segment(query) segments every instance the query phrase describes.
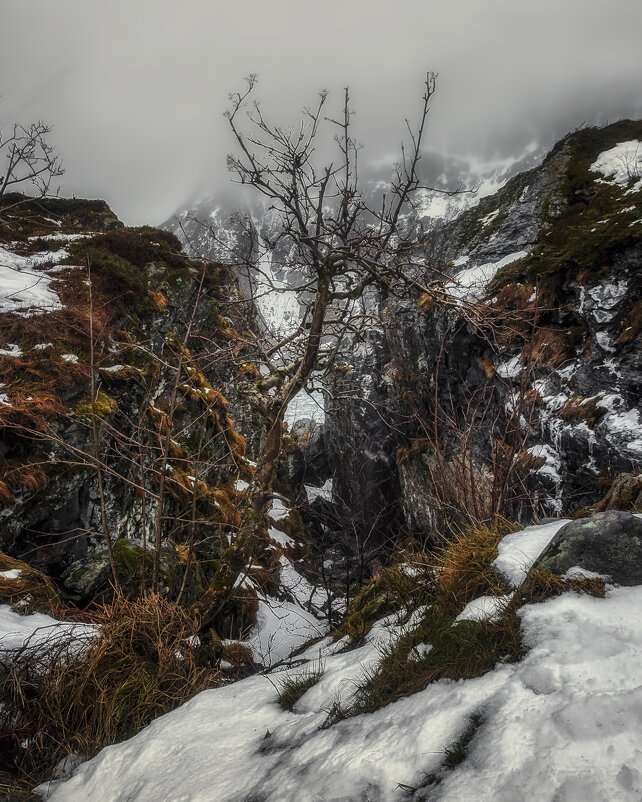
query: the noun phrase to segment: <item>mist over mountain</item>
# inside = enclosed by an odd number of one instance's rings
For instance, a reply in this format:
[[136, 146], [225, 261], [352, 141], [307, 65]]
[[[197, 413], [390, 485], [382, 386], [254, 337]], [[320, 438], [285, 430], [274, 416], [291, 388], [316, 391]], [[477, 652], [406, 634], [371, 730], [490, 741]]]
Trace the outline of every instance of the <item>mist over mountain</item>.
[[242, 88], [244, 75], [257, 71], [263, 107], [278, 122], [297, 121], [302, 106], [313, 103], [319, 90], [327, 88], [335, 111], [345, 84], [351, 87], [357, 136], [365, 145], [361, 167], [375, 171], [396, 159], [406, 117], [417, 116], [425, 70], [438, 71], [439, 81], [426, 138], [427, 147], [452, 159], [470, 155], [477, 161], [518, 157], [532, 140], [546, 150], [563, 134], [583, 123], [597, 124], [642, 114], [639, 88], [642, 66], [639, 37], [642, 9], [636, 0], [543, 2], [519, 5], [503, 0], [425, 3], [409, 0], [400, 9], [388, 3], [328, 0], [322, 12], [283, 0], [224, 5], [190, 0], [177, 7], [166, 0], [139, 0], [135, 5], [119, 0], [110, 3], [34, 0], [3, 3], [0, 33], [0, 69], [3, 77], [0, 123], [43, 118], [55, 126], [55, 141], [68, 169], [61, 184], [63, 193], [106, 198], [128, 224], [163, 221], [201, 185], [218, 191], [229, 185], [224, 156], [234, 146], [222, 116], [229, 92]]

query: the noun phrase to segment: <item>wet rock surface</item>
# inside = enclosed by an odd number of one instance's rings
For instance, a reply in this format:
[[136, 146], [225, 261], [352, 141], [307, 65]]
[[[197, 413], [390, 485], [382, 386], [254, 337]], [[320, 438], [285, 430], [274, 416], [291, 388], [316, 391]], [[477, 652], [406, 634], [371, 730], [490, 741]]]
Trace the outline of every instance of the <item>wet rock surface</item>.
[[621, 511], [608, 511], [571, 522], [562, 527], [534, 567], [562, 575], [575, 566], [609, 577], [615, 584], [629, 586], [642, 584], [642, 519], [630, 513]]
[[[354, 396], [367, 395], [372, 384], [387, 387], [376, 414], [377, 440], [385, 443], [398, 495], [388, 502], [403, 509], [403, 524], [409, 530], [437, 540], [454, 518], [442, 514], [450, 502], [444, 490], [434, 486], [435, 458], [450, 460], [469, 451], [476, 477], [468, 491], [467, 506], [496, 492], [487, 479], [497, 472], [497, 457], [508, 447], [506, 460], [526, 467], [516, 480], [511, 502], [503, 507], [506, 515], [521, 522], [591, 506], [603, 498], [605, 485], [619, 474], [632, 471], [642, 455], [642, 411], [640, 403], [642, 352], [637, 317], [642, 295], [642, 247], [635, 217], [642, 217], [641, 199], [598, 184], [588, 169], [599, 152], [620, 141], [642, 135], [640, 123], [624, 123], [569, 136], [555, 147], [541, 166], [513, 178], [503, 189], [434, 231], [417, 249], [418, 288], [388, 293], [382, 300], [381, 329], [382, 343], [374, 360], [356, 352], [352, 379]], [[504, 268], [501, 282], [490, 285], [488, 298], [480, 298], [487, 313], [497, 310], [499, 328], [477, 326], [474, 309], [450, 308], [426, 300], [425, 287], [449, 288], [441, 277], [489, 264], [526, 251], [534, 256]], [[338, 448], [331, 464], [339, 473], [344, 465], [360, 464], [372, 436], [372, 419], [360, 420], [329, 409], [327, 425]], [[515, 337], [507, 328], [521, 326], [515, 312], [532, 315], [530, 325]], [[356, 473], [355, 497], [368, 493], [367, 480]], [[462, 506], [460, 497], [451, 506]]]

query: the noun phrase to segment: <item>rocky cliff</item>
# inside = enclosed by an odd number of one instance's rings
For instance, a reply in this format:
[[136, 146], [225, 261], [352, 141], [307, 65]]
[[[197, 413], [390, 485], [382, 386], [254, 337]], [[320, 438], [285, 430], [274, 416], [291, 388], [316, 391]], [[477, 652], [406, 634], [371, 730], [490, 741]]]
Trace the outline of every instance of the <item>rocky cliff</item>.
[[[227, 527], [238, 523], [238, 482], [251, 476], [249, 458], [260, 437], [261, 426], [238, 399], [232, 388], [251, 360], [250, 347], [239, 341], [239, 332], [253, 325], [247, 304], [241, 304], [235, 278], [223, 265], [187, 259], [174, 235], [152, 228], [126, 229], [103, 201], [55, 200], [37, 201], [12, 196], [3, 200], [0, 264], [4, 289], [0, 310], [0, 373], [2, 377], [0, 416], [0, 549], [25, 560], [58, 579], [65, 594], [86, 602], [108, 589], [109, 571], [103, 532], [109, 532], [123, 583], [137, 583], [148, 567], [150, 544], [160, 535], [163, 546], [163, 578], [165, 586], [180, 584], [181, 542], [201, 542], [211, 561], [217, 549], [209, 547]], [[194, 580], [208, 586], [203, 576]]]
[[[400, 506], [407, 530], [433, 538], [445, 524], [499, 512], [525, 520], [577, 510], [597, 501], [618, 473], [634, 470], [642, 457], [640, 312], [642, 303], [642, 123], [625, 121], [600, 129], [583, 129], [559, 141], [540, 166], [514, 177], [501, 190], [415, 244], [417, 287], [389, 294], [382, 299], [381, 332], [376, 350], [355, 349], [353, 373], [336, 377], [330, 396], [360, 398], [361, 421], [344, 407], [328, 406], [327, 437], [339, 488], [352, 483], [354, 498], [373, 498], [372, 472], [385, 463], [386, 480], [379, 483], [388, 507]], [[376, 510], [365, 526], [376, 525]]]

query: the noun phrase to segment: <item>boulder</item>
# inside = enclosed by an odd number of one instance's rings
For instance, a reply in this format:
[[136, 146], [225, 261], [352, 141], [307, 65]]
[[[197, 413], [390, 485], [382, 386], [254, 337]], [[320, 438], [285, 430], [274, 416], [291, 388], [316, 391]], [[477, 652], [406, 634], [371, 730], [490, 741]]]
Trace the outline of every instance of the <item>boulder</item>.
[[571, 521], [560, 529], [543, 554], [535, 564], [536, 568], [551, 571], [556, 574], [563, 574], [575, 566], [607, 576], [616, 584], [630, 586], [642, 584], [642, 519], [628, 512], [620, 511], [610, 511], [596, 514], [590, 517]]

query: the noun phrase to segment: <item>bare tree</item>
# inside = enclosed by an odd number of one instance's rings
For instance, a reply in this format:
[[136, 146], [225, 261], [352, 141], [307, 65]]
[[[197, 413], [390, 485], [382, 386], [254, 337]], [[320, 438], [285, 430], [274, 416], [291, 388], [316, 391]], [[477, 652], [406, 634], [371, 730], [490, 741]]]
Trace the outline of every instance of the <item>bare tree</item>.
[[8, 131], [0, 131], [0, 160], [3, 164], [0, 168], [0, 199], [9, 191], [29, 189], [41, 198], [49, 194], [53, 180], [63, 175], [64, 171], [60, 157], [48, 140], [53, 128], [40, 120], [25, 126], [17, 123]]
[[[403, 267], [409, 264], [409, 241], [405, 226], [413, 192], [422, 189], [418, 169], [430, 100], [435, 90], [435, 74], [427, 74], [418, 122], [414, 127], [406, 120], [409, 143], [402, 146], [399, 164], [375, 209], [359, 173], [358, 155], [360, 148], [352, 134], [352, 116], [349, 91], [345, 90], [343, 108], [337, 117], [325, 116], [327, 93], [322, 91], [315, 108], [305, 108], [302, 120], [295, 126], [283, 128], [270, 122], [253, 98], [256, 82], [255, 76], [248, 77], [245, 91], [230, 95], [231, 106], [226, 115], [240, 152], [228, 157], [228, 165], [238, 182], [254, 187], [279, 219], [278, 234], [266, 247], [287, 247], [290, 261], [303, 280], [294, 290], [303, 310], [299, 327], [279, 341], [267, 338], [259, 344], [263, 363], [261, 375], [239, 385], [239, 390], [259, 411], [266, 426], [266, 438], [248, 494], [256, 521], [267, 508], [282, 447], [284, 413], [291, 399], [315, 377], [337, 362], [341, 345], [373, 319], [362, 299], [371, 287], [391, 288], [412, 279]], [[318, 165], [318, 149], [327, 145], [327, 135], [334, 144], [335, 159]]]

